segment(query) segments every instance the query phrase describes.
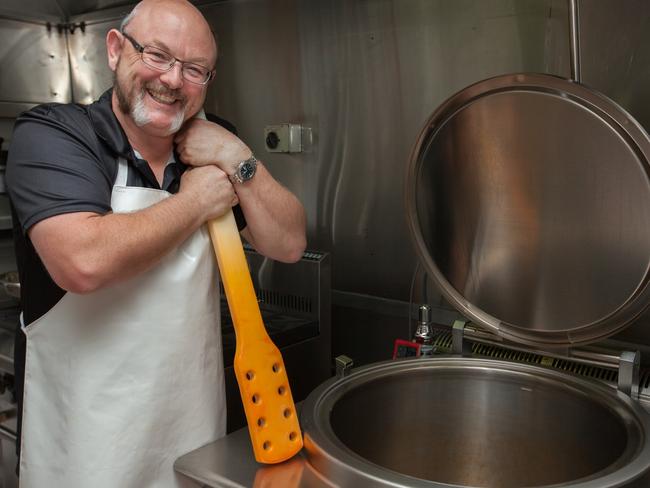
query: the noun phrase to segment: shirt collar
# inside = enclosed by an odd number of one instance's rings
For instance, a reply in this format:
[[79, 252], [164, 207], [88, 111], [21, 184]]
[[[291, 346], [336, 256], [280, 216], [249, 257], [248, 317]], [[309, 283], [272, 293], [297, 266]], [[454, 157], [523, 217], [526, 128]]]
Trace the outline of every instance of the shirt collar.
[[[176, 162], [176, 155], [174, 150], [170, 154], [166, 163], [166, 166]], [[137, 150], [133, 149], [133, 153], [136, 159], [143, 159], [142, 156]]]
[[112, 88], [105, 92], [99, 99], [88, 106], [88, 114], [94, 129], [99, 138], [117, 155], [121, 156], [128, 160], [133, 161], [136, 159], [135, 155], [126, 135], [112, 109]]

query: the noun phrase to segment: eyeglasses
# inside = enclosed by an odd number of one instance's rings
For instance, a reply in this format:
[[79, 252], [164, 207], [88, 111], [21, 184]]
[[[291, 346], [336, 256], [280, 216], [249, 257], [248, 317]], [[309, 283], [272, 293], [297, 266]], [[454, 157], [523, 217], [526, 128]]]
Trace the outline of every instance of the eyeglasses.
[[140, 53], [143, 63], [149, 67], [164, 72], [169, 71], [178, 61], [181, 65], [181, 75], [185, 80], [195, 84], [204, 85], [208, 83], [214, 75], [214, 71], [200, 65], [194, 63], [182, 61], [174, 57], [165, 51], [152, 46], [142, 46], [134, 39], [129, 35], [122, 31], [123, 36], [130, 41], [136, 51]]

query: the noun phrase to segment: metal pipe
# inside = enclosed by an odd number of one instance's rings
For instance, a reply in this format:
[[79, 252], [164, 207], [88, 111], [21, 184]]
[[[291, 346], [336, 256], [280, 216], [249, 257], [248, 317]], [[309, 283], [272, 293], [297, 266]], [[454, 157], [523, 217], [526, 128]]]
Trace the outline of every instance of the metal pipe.
[[579, 30], [579, 7], [578, 0], [569, 0], [569, 16], [570, 48], [571, 80], [581, 83], [580, 43], [579, 42], [580, 35]]
[[603, 353], [591, 351], [583, 349], [571, 349], [570, 351], [571, 357], [576, 358], [582, 358], [586, 359], [590, 361], [598, 361], [603, 363], [607, 363], [612, 364], [616, 369], [620, 364], [620, 356], [615, 354], [614, 352]]
[[3, 438], [12, 442], [16, 441], [17, 437], [16, 433], [11, 430], [5, 426], [1, 424], [0, 425], [0, 438]]

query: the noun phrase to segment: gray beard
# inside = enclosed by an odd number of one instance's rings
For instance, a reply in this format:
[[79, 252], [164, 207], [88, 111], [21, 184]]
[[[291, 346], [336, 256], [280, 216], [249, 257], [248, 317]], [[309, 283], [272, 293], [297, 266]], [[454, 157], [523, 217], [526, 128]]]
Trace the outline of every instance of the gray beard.
[[[130, 111], [130, 114], [138, 127], [141, 127], [151, 122], [151, 118], [144, 103], [144, 89], [135, 95], [135, 99]], [[185, 109], [183, 108], [173, 118], [166, 132], [166, 135], [170, 135], [179, 131], [184, 121], [185, 115]]]
[[150, 116], [148, 114], [144, 104], [144, 93], [141, 91], [135, 95], [135, 101], [130, 108], [130, 114], [133, 119], [135, 124], [139, 127], [141, 127], [151, 122]]
[[[118, 104], [123, 113], [127, 113], [131, 116], [135, 124], [139, 127], [143, 127], [151, 122], [151, 118], [144, 103], [144, 88], [134, 95], [134, 104], [131, 104], [126, 93], [122, 90], [115, 74], [114, 79], [114, 89], [116, 92], [118, 100]], [[174, 116], [165, 134], [170, 135], [179, 131], [183, 124], [185, 116], [185, 106]]]

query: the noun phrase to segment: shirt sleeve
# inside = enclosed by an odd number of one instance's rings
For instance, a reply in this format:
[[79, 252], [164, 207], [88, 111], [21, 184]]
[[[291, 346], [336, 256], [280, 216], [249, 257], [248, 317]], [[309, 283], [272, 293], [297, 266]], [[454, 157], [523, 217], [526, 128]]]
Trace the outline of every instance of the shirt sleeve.
[[101, 143], [95, 133], [82, 106], [43, 105], [23, 114], [17, 119], [9, 151], [6, 173], [7, 188], [16, 215], [24, 232], [41, 220], [60, 214], [78, 212], [91, 212], [104, 214], [110, 211], [110, 201], [116, 164], [107, 161], [99, 147]]

